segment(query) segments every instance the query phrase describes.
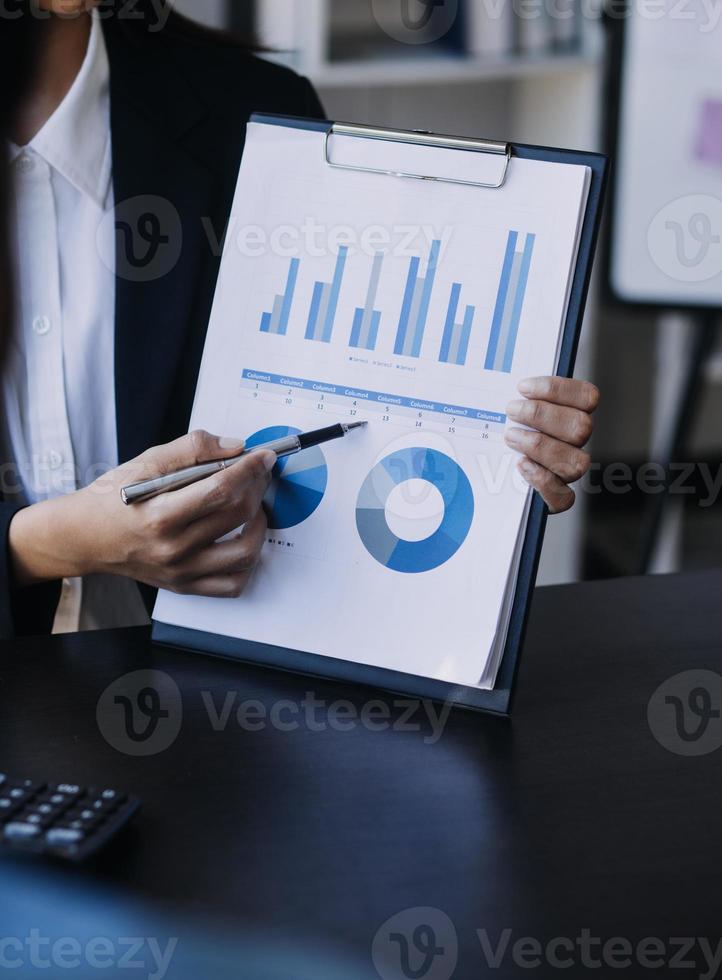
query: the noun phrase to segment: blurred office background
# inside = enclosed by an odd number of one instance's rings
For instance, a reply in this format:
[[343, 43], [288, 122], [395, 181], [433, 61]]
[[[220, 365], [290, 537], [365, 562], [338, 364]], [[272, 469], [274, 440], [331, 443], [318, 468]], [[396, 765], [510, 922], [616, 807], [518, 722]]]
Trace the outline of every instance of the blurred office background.
[[[309, 76], [318, 88], [330, 118], [446, 133], [595, 150], [606, 148], [608, 30], [601, 16], [601, 0], [556, 0], [551, 8], [562, 15], [520, 19], [508, 4], [504, 16], [488, 16], [502, 7], [490, 0], [447, 0], [448, 10], [457, 11], [443, 37], [394, 36], [400, 5], [406, 4], [406, 18], [423, 14], [421, 0], [175, 0], [186, 14], [211, 25], [253, 32], [273, 57]], [[646, 461], [654, 459], [669, 425], [694, 334], [691, 316], [624, 308], [607, 301], [601, 259], [598, 263], [575, 373], [594, 380], [604, 392], [592, 452], [601, 469], [592, 476], [592, 492], [581, 492], [575, 511], [549, 522], [540, 575], [543, 584], [628, 574], [638, 570], [650, 496], [635, 489], [622, 493], [600, 489], [603, 474], [634, 472]], [[665, 512], [649, 570], [664, 571], [722, 565], [722, 499], [710, 506], [699, 505], [710, 496], [694, 475], [687, 481], [692, 492], [675, 497]], [[701, 394], [694, 424], [690, 425], [684, 459], [707, 462], [713, 476], [722, 465], [722, 352], [713, 344], [698, 377]], [[722, 78], [717, 90], [722, 106]], [[666, 106], [650, 107], [663, 114]]]

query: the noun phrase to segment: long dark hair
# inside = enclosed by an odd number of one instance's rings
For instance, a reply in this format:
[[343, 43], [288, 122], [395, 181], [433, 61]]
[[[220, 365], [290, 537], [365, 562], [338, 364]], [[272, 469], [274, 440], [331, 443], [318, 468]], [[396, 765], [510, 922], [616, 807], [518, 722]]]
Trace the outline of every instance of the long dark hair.
[[13, 309], [13, 282], [10, 259], [8, 219], [9, 185], [8, 162], [5, 142], [11, 133], [15, 115], [25, 90], [26, 82], [32, 68], [35, 48], [35, 34], [29, 17], [23, 16], [13, 20], [0, 18], [0, 368], [4, 361]]

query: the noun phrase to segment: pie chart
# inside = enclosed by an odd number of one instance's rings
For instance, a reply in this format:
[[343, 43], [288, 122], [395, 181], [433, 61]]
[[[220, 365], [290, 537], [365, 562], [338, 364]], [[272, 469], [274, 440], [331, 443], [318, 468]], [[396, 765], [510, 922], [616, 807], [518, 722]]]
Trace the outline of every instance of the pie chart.
[[[280, 459], [273, 471], [274, 479], [265, 498], [266, 509], [268, 514], [269, 528], [276, 530], [292, 528], [302, 523], [315, 512], [324, 497], [328, 480], [328, 474], [325, 457], [319, 447], [313, 447], [291, 456]], [[246, 446], [250, 448], [283, 438], [287, 436], [300, 434], [301, 430], [283, 426], [275, 426], [258, 431], [246, 440]]]
[[[388, 455], [373, 468], [362, 485], [356, 505], [356, 525], [362, 542], [371, 556], [388, 569], [410, 574], [427, 572], [443, 565], [455, 555], [468, 536], [474, 516], [474, 496], [468, 477], [455, 461], [441, 452], [422, 447], [401, 450]], [[421, 540], [406, 540], [391, 528], [387, 512], [387, 502], [396, 491], [419, 484], [427, 483], [429, 492], [439, 493], [442, 509], [437, 529]], [[423, 498], [410, 489], [407, 495], [411, 511], [417, 501], [423, 505]]]

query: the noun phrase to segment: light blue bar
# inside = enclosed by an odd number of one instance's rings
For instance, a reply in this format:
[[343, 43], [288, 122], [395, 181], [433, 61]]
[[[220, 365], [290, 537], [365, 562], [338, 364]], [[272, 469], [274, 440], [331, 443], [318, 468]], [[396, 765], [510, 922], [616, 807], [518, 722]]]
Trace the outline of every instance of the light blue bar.
[[506, 305], [507, 295], [512, 265], [518, 237], [518, 232], [510, 230], [509, 234], [495, 310], [485, 365], [485, 370], [493, 370], [496, 358], [504, 312]]
[[280, 316], [278, 329], [278, 333], [284, 335], [287, 333], [292, 303], [295, 292], [300, 264], [300, 260], [296, 258], [291, 260]]
[[374, 258], [370, 280], [367, 294], [365, 310], [372, 312], [376, 302], [379, 284], [383, 266], [384, 256], [384, 252], [376, 252]]
[[421, 260], [417, 257], [413, 257], [410, 262], [410, 266], [399, 325], [394, 349], [394, 353], [398, 355], [403, 354], [409, 322], [409, 318], [415, 290], [418, 279], [418, 272]]
[[260, 328], [261, 332], [269, 333], [271, 324], [271, 314], [265, 311], [262, 315]]
[[415, 329], [411, 356], [418, 358], [420, 355], [423, 338], [427, 322], [430, 303], [437, 270], [441, 246], [441, 240], [434, 240], [432, 244], [431, 253], [425, 279], [418, 318]]
[[505, 424], [507, 419], [505, 414], [456, 405], [429, 401], [381, 392], [374, 391], [283, 375], [249, 369], [244, 369], [241, 376], [243, 380], [277, 385], [316, 392], [321, 392], [346, 397], [350, 399], [398, 406], [440, 414], [471, 418], [477, 421]]
[[305, 335], [306, 339], [311, 340], [315, 339], [316, 330], [318, 318], [319, 309], [323, 292], [324, 283], [320, 282], [316, 282], [314, 288], [308, 322]]
[[467, 306], [463, 324], [457, 364], [464, 365], [467, 359], [471, 333], [476, 310], [474, 306]]
[[505, 352], [502, 370], [506, 373], [511, 372], [523, 305], [527, 286], [531, 262], [536, 238], [535, 234], [528, 234], [524, 250], [518, 288], [515, 299], [510, 331]]
[[451, 291], [450, 298], [445, 327], [442, 340], [439, 357], [439, 362], [448, 363], [450, 350], [452, 341], [456, 316], [460, 297], [461, 287], [460, 283], [453, 283]]
[[374, 308], [376, 301], [384, 257], [384, 252], [377, 252], [374, 257], [365, 304], [364, 308], [356, 308], [349, 346], [370, 350], [374, 350], [378, 332], [378, 328], [374, 333], [373, 326], [374, 318], [377, 312]]
[[320, 339], [324, 342], [330, 343], [332, 336], [333, 328], [338, 306], [339, 299], [348, 251], [348, 246], [340, 246], [334, 276], [330, 289], [328, 310], [327, 311], [323, 328], [323, 333]]

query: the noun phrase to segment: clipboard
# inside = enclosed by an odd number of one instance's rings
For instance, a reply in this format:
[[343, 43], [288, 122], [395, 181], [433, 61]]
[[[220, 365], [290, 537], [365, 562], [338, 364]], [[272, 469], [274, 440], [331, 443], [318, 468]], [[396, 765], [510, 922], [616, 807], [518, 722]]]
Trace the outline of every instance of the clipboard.
[[[493, 690], [482, 690], [403, 672], [178, 626], [153, 620], [153, 642], [300, 674], [376, 688], [394, 694], [449, 703], [498, 715], [510, 714], [532, 595], [542, 547], [548, 508], [535, 492], [530, 506], [505, 647]], [[254, 113], [250, 122], [325, 133], [324, 149], [326, 166], [380, 174], [391, 180], [445, 181], [449, 178], [430, 173], [401, 171], [393, 166], [356, 167], [338, 162], [333, 153], [333, 135], [378, 141], [380, 147], [392, 148], [394, 144], [407, 144], [434, 149], [471, 151], [484, 157], [488, 172], [483, 179], [450, 180], [479, 188], [479, 193], [493, 193], [506, 184], [514, 158], [586, 166], [590, 173], [589, 191], [580, 233], [577, 260], [570, 288], [566, 319], [559, 351], [558, 374], [569, 378], [573, 372], [601, 219], [609, 161], [602, 154], [486, 140], [475, 140], [416, 131], [395, 130], [344, 123]]]

